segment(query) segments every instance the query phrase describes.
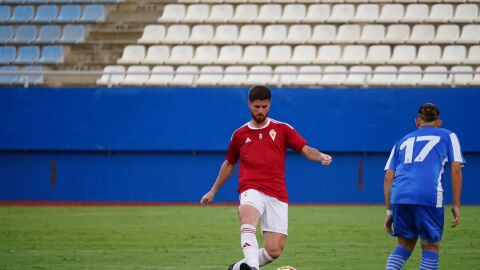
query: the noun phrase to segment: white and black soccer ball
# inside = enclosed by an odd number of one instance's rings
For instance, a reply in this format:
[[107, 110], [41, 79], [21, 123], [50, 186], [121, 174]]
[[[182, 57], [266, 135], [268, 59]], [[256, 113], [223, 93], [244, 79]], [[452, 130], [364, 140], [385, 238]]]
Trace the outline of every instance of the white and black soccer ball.
[[297, 269], [291, 266], [282, 266], [276, 269], [279, 270], [295, 270]]

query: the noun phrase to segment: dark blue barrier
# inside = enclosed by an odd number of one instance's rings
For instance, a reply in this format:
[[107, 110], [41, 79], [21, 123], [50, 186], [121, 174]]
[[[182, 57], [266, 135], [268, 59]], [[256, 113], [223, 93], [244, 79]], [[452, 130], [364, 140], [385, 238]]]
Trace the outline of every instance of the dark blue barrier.
[[[197, 202], [215, 180], [232, 132], [249, 120], [246, 89], [169, 88], [71, 89], [0, 89], [0, 200], [115, 201], [140, 202]], [[331, 167], [326, 168], [289, 152], [287, 162], [287, 179], [292, 202], [333, 203], [381, 203], [383, 199], [383, 167], [390, 149], [399, 138], [415, 128], [413, 121], [419, 104], [433, 101], [439, 105], [445, 127], [457, 132], [469, 164], [464, 168], [465, 187], [463, 197], [465, 203], [480, 204], [480, 183], [475, 180], [479, 172], [480, 132], [477, 117], [480, 113], [480, 89], [282, 89], [273, 91], [271, 117], [292, 124], [314, 146], [333, 155], [335, 160]], [[217, 201], [236, 201], [237, 178], [232, 178], [218, 195]], [[446, 199], [450, 201], [448, 178]]]

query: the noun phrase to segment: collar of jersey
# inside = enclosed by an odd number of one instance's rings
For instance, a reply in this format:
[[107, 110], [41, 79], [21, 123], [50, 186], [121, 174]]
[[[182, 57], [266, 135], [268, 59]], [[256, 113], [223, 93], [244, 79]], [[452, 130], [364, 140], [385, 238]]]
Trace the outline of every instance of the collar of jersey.
[[263, 127], [257, 127], [259, 128], [252, 126], [250, 122], [248, 122], [248, 126], [250, 129], [257, 130], [266, 128], [270, 123], [270, 118], [267, 118], [267, 120], [265, 124], [266, 125], [261, 126]]

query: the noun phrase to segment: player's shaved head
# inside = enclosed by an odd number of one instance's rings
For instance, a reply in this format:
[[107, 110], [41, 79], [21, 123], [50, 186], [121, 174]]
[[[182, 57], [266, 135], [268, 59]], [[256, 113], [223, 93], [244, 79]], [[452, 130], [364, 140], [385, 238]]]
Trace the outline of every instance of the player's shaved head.
[[252, 102], [255, 100], [271, 100], [271, 93], [270, 89], [264, 86], [253, 86], [249, 91], [249, 101]]
[[440, 112], [438, 108], [435, 104], [431, 103], [426, 103], [421, 105], [418, 111], [418, 117], [425, 122], [430, 122], [434, 121], [438, 119], [440, 115]]

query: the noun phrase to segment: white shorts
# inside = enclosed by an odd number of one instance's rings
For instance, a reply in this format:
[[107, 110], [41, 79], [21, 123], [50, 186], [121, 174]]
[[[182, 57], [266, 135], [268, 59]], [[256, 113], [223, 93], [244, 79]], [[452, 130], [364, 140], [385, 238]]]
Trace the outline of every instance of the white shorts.
[[287, 236], [288, 234], [288, 204], [254, 189], [248, 189], [240, 194], [240, 206], [245, 205], [250, 205], [256, 208], [260, 212], [261, 216], [260, 220], [262, 225], [262, 231], [265, 232], [265, 231], [279, 233], [283, 234]]

